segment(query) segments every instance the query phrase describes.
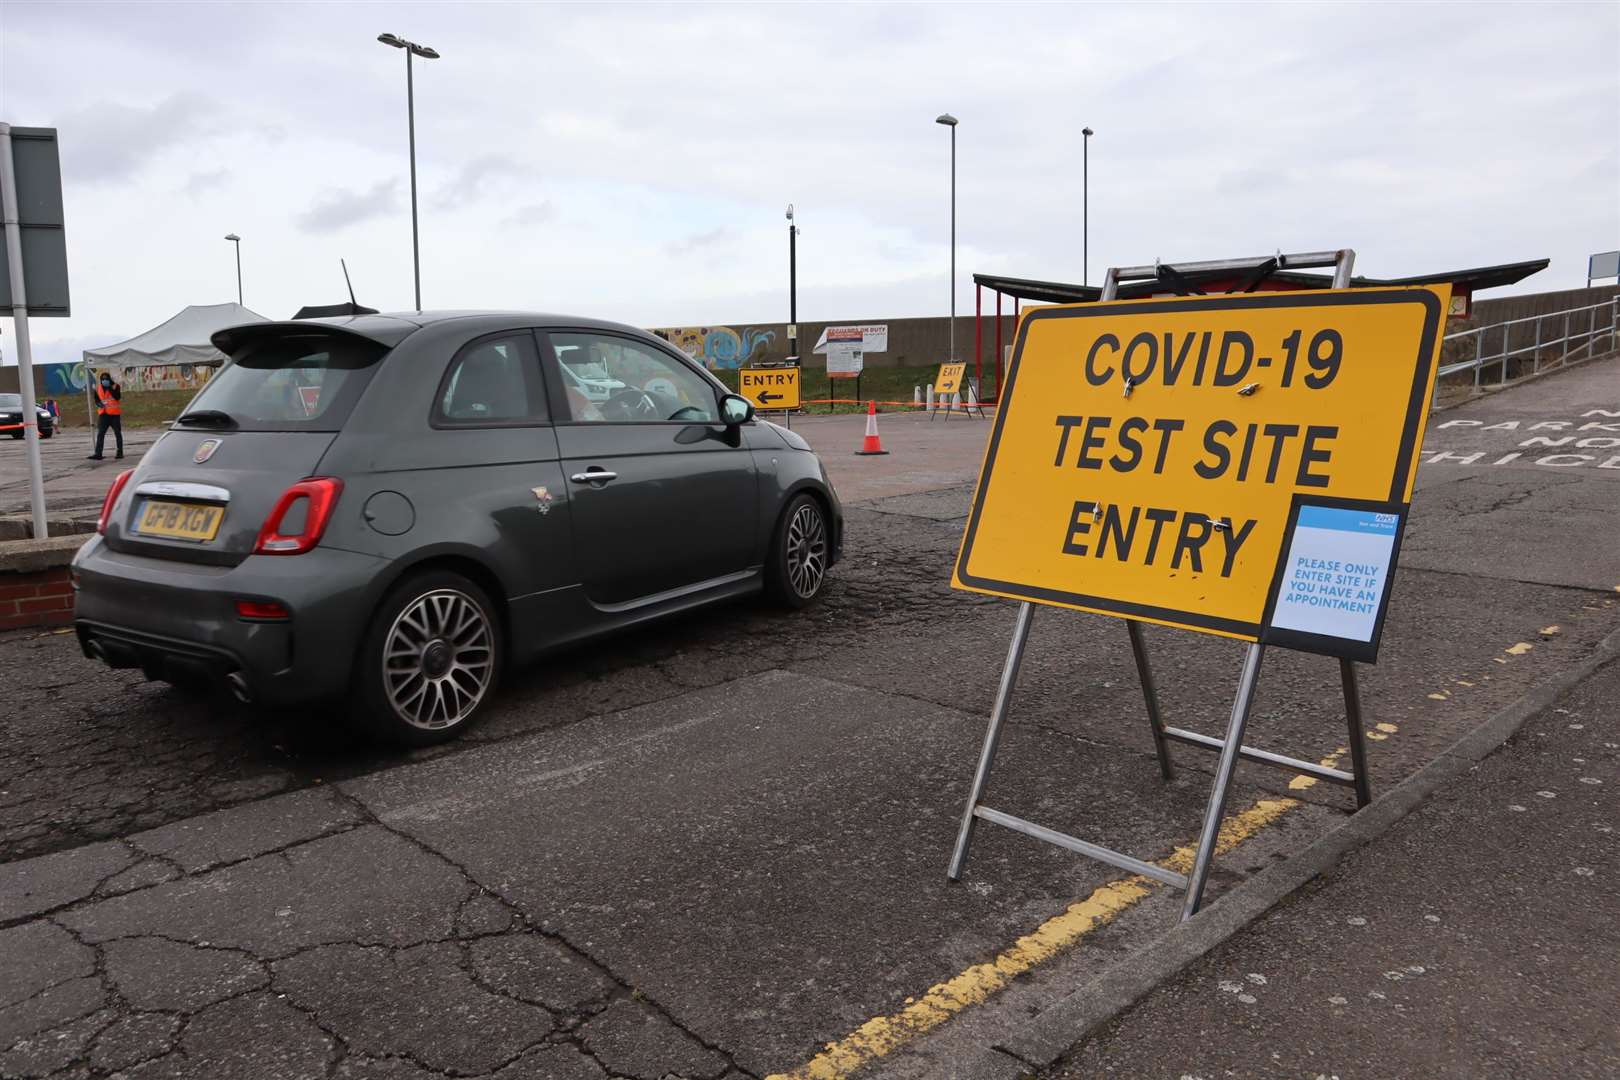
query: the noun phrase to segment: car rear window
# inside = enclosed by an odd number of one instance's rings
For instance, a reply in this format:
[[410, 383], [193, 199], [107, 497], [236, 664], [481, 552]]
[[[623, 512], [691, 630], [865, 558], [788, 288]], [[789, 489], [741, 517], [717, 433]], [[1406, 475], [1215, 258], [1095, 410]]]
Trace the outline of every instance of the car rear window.
[[238, 429], [270, 431], [339, 431], [388, 348], [352, 334], [316, 333], [288, 333], [250, 339], [233, 352], [230, 363], [215, 375], [187, 408], [185, 413], [216, 412], [227, 414]]

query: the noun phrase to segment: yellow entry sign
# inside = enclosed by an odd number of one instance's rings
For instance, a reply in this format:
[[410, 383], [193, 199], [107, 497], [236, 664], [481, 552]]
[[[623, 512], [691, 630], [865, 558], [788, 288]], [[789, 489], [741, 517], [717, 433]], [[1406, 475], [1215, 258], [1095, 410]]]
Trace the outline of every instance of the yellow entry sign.
[[966, 363], [946, 363], [941, 365], [934, 386], [936, 395], [949, 395], [959, 392], [965, 372]]
[[797, 409], [801, 407], [800, 383], [800, 369], [795, 367], [762, 369], [739, 369], [739, 394], [746, 398], [761, 410], [776, 410]]
[[958, 588], [1176, 626], [1257, 641], [1296, 499], [1364, 501], [1402, 508], [1409, 503], [1440, 349], [1450, 286], [1137, 300], [1041, 308], [1024, 316], [953, 578]]

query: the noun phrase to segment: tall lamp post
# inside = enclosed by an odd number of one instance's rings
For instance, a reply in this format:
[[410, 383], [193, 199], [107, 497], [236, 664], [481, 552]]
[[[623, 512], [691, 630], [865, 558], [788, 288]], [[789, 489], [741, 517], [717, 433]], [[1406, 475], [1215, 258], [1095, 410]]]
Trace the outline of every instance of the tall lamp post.
[[1083, 285], [1089, 285], [1089, 210], [1088, 206], [1089, 190], [1089, 140], [1095, 132], [1088, 126], [1083, 128]]
[[425, 59], [437, 59], [441, 55], [433, 48], [412, 42], [390, 33], [379, 34], [377, 41], [404, 50], [406, 56], [410, 166], [413, 263], [415, 291], [415, 310], [422, 310], [420, 287], [420, 270], [415, 141], [414, 134], [414, 97], [412, 57], [419, 56]]
[[227, 235], [223, 238], [235, 244], [237, 278], [238, 286], [238, 302], [239, 306], [243, 305], [243, 295], [240, 256], [240, 237], [236, 234], [232, 233]]
[[947, 113], [936, 118], [936, 123], [947, 126], [951, 133], [951, 255], [950, 290], [951, 291], [949, 345], [951, 362], [955, 362], [957, 358], [955, 347], [956, 309], [955, 277], [956, 263], [956, 161], [955, 138], [958, 119]]
[[795, 221], [793, 204], [789, 204], [785, 214], [788, 224], [790, 264], [790, 318], [787, 330], [788, 348], [788, 358], [798, 363], [798, 332], [796, 310], [796, 237], [798, 230]]

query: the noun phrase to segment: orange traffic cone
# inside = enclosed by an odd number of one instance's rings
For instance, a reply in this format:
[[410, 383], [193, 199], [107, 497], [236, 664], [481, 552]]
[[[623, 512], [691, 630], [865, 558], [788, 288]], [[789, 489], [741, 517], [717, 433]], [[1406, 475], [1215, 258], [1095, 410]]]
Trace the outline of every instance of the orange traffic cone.
[[882, 448], [877, 428], [877, 412], [876, 403], [873, 399], [869, 404], [867, 423], [865, 435], [861, 449], [855, 451], [857, 455], [865, 456], [884, 455], [890, 453]]

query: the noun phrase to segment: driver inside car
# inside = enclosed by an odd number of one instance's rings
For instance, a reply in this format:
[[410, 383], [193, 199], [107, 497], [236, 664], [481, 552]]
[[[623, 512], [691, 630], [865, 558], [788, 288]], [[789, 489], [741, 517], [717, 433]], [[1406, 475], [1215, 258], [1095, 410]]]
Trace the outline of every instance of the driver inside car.
[[566, 392], [572, 418], [577, 421], [599, 422], [606, 419], [599, 408], [579, 389], [572, 385], [567, 385]]
[[[557, 345], [557, 357], [565, 372], [565, 387], [570, 413], [575, 422], [677, 421], [713, 421], [715, 413], [712, 401], [694, 398], [694, 388], [684, 384], [684, 374], [673, 359], [652, 356], [638, 348], [613, 341], [564, 341]], [[594, 391], [594, 387], [603, 387], [601, 394]]]

